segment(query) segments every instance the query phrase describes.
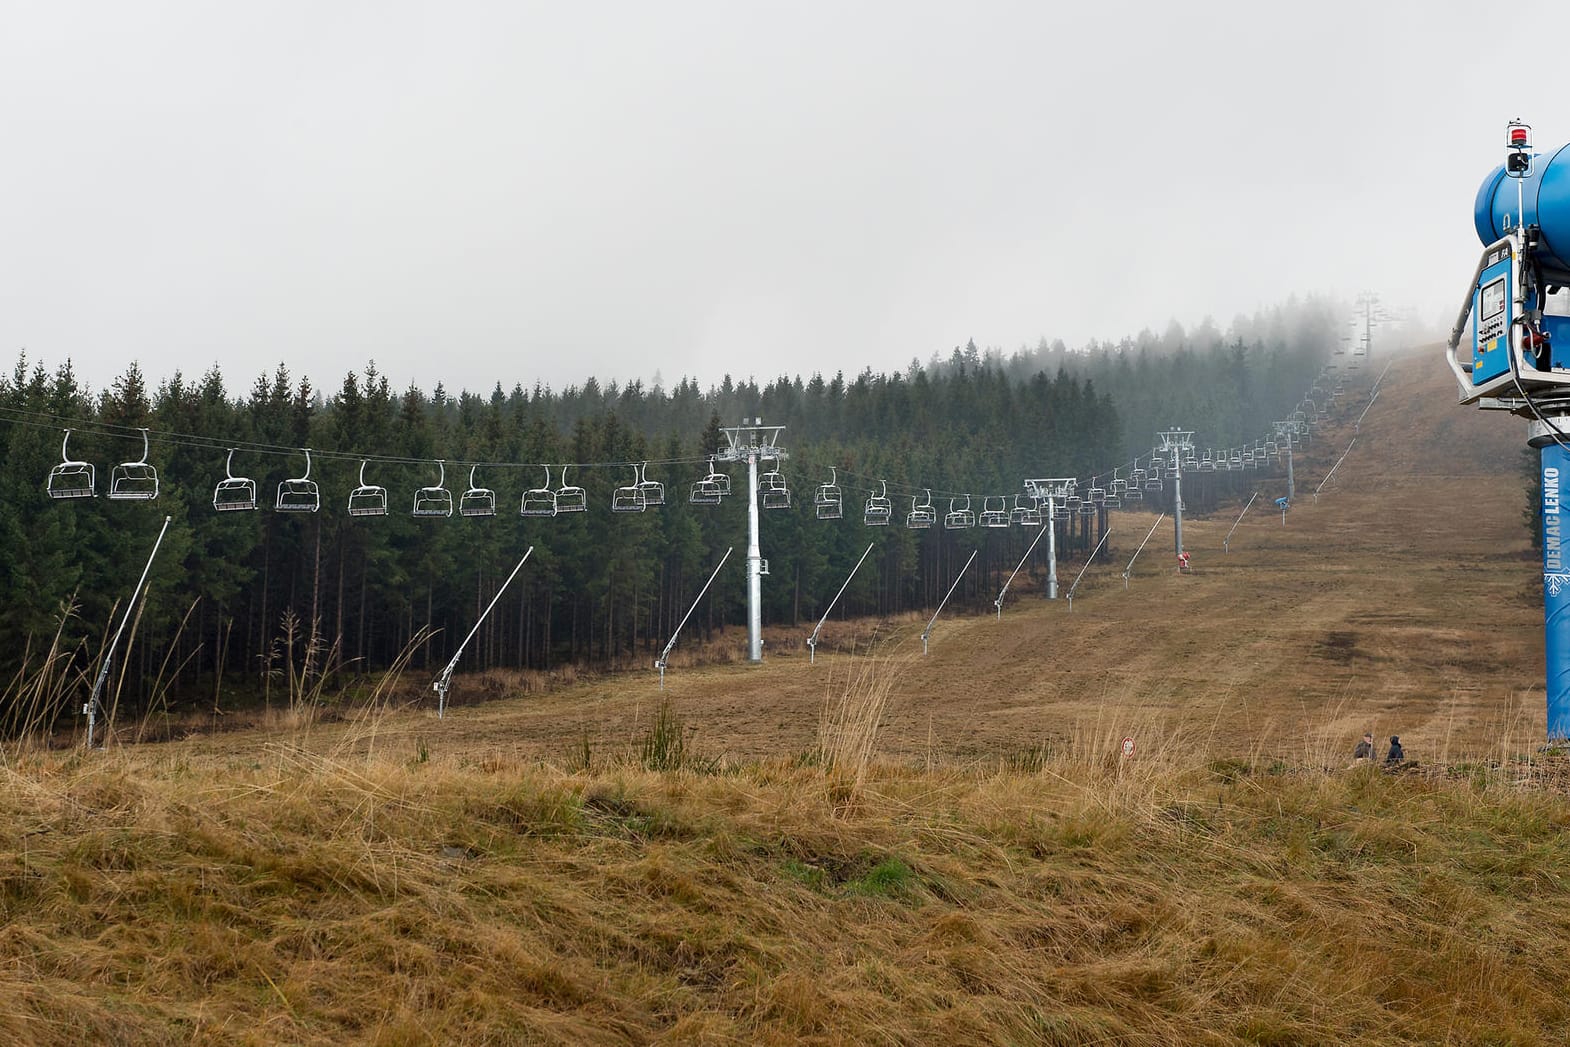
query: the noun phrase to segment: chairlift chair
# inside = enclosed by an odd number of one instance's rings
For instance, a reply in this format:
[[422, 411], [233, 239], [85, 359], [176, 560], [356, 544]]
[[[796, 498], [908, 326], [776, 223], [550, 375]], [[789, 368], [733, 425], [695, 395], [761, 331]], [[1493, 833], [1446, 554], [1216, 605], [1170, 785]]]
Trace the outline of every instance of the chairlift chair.
[[1212, 451], [1208, 449], [1203, 452], [1202, 456], [1197, 464], [1197, 471], [1204, 472], [1213, 472], [1215, 469], [1215, 463], [1212, 456]]
[[1064, 498], [1061, 504], [1071, 514], [1076, 513], [1082, 503], [1082, 499], [1077, 494], [1071, 494]]
[[646, 462], [640, 464], [638, 486], [641, 493], [644, 505], [657, 507], [665, 504], [664, 482], [648, 480], [646, 476]]
[[1021, 526], [1042, 526], [1042, 518], [1039, 503], [1032, 499], [1029, 505], [1022, 500], [1027, 496], [1016, 494], [1011, 512], [1012, 521]]
[[1161, 491], [1163, 486], [1160, 468], [1153, 468], [1146, 476], [1143, 486], [1146, 491]]
[[[581, 512], [586, 511], [586, 494], [584, 489], [580, 486], [566, 484], [566, 473], [569, 466], [562, 466], [561, 485], [555, 492], [555, 513]], [[549, 472], [547, 466], [547, 486]]]
[[148, 450], [148, 429], [142, 427], [143, 453], [139, 460], [118, 464], [112, 470], [108, 498], [116, 500], [151, 500], [157, 497], [159, 487], [156, 469], [147, 462]]
[[731, 484], [729, 475], [716, 469], [716, 459], [712, 457], [709, 460], [709, 474], [706, 479], [713, 482], [719, 489], [719, 493], [723, 496], [728, 496], [731, 492]]
[[1054, 521], [1065, 521], [1070, 519], [1075, 514], [1068, 508], [1066, 500], [1062, 501], [1055, 501], [1052, 506], [1051, 517]]
[[466, 517], [494, 517], [496, 513], [496, 495], [493, 489], [480, 488], [475, 485], [475, 472], [478, 465], [471, 465], [471, 472], [468, 489], [461, 495], [459, 502], [459, 515]]
[[302, 448], [306, 461], [305, 471], [301, 477], [285, 479], [278, 484], [274, 506], [277, 511], [294, 512], [318, 512], [320, 507], [320, 494], [318, 484], [310, 479], [311, 463], [309, 448]]
[[714, 505], [720, 504], [724, 496], [729, 493], [729, 475], [715, 471], [715, 461], [712, 457], [709, 462], [709, 472], [703, 477], [693, 483], [690, 491], [689, 504]]
[[637, 465], [632, 466], [634, 473], [633, 482], [629, 485], [616, 488], [613, 493], [611, 507], [612, 513], [645, 512], [646, 505], [641, 484], [641, 472]]
[[243, 477], [235, 477], [232, 472], [232, 459], [235, 448], [229, 448], [226, 463], [226, 478], [219, 481], [215, 488], [213, 499], [213, 507], [217, 511], [253, 510], [257, 508], [256, 487], [254, 480]]
[[1121, 478], [1114, 477], [1109, 482], [1105, 498], [1121, 498], [1128, 488], [1128, 482]]
[[691, 486], [689, 497], [689, 504], [700, 505], [717, 505], [722, 502], [723, 496], [718, 484], [710, 476], [706, 476], [695, 481]]
[[951, 498], [949, 512], [945, 514], [944, 525], [946, 529], [961, 529], [973, 527], [975, 523], [975, 515], [971, 507], [971, 496], [967, 494], [963, 496], [963, 504], [959, 504], [959, 498]]
[[977, 519], [982, 527], [1000, 528], [1009, 527], [1010, 515], [1006, 496], [985, 496], [982, 510]]
[[1228, 467], [1235, 470], [1243, 468], [1243, 464], [1240, 452], [1236, 450], [1229, 452]]
[[1179, 468], [1176, 464], [1168, 462], [1163, 469], [1165, 477], [1169, 479], [1179, 479], [1181, 474]]
[[347, 507], [348, 515], [356, 517], [385, 516], [388, 510], [386, 489], [382, 486], [367, 484], [364, 473], [368, 461], [362, 460], [359, 473], [359, 486], [352, 490], [349, 497]]
[[65, 429], [62, 444], [62, 462], [52, 468], [46, 481], [46, 490], [50, 497], [61, 499], [95, 497], [95, 467], [90, 462], [70, 460], [67, 449], [71, 429]]
[[880, 480], [880, 493], [870, 493], [864, 504], [864, 526], [887, 526], [892, 514], [892, 508], [890, 500], [887, 496], [886, 482]]
[[775, 509], [790, 508], [790, 497], [786, 479], [776, 468], [760, 475], [758, 487], [760, 498], [760, 509]]
[[1123, 497], [1126, 502], [1139, 502], [1143, 500], [1143, 495], [1141, 486], [1134, 483], [1131, 479]]
[[842, 494], [837, 482], [837, 470], [831, 466], [831, 480], [817, 488], [814, 498], [815, 515], [817, 519], [840, 519], [842, 515]]
[[411, 514], [416, 517], [426, 518], [451, 517], [453, 510], [452, 493], [445, 488], [445, 460], [438, 460], [439, 472], [438, 484], [418, 489], [414, 498]]
[[[555, 517], [560, 510], [561, 491], [550, 487], [550, 466], [546, 465], [543, 485], [539, 488], [527, 489], [523, 495], [520, 504], [520, 515], [524, 517], [537, 518]], [[562, 473], [565, 482], [565, 466]]]
[[1135, 467], [1131, 469], [1128, 485], [1130, 489], [1142, 488], [1147, 474], [1143, 468]]
[[924, 493], [923, 500], [919, 502], [912, 496], [912, 509], [907, 516], [906, 525], [908, 529], [927, 529], [935, 525], [937, 518], [937, 514], [931, 502], [931, 492], [928, 488]]

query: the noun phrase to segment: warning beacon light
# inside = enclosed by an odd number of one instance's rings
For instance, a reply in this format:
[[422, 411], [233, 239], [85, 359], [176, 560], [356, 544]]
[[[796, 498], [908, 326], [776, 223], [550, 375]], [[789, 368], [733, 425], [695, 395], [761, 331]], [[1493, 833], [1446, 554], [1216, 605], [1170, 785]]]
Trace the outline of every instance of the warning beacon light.
[[1458, 382], [1459, 402], [1534, 418], [1552, 404], [1557, 414], [1570, 411], [1570, 296], [1563, 292], [1570, 284], [1570, 145], [1540, 154], [1533, 151], [1530, 125], [1515, 119], [1506, 126], [1506, 160], [1483, 180], [1474, 203], [1474, 227], [1484, 247], [1448, 343], [1447, 360]]
[[1504, 172], [1511, 178], [1521, 178], [1529, 173], [1531, 165], [1531, 143], [1530, 126], [1518, 120], [1511, 120], [1507, 126], [1506, 144], [1508, 149]]

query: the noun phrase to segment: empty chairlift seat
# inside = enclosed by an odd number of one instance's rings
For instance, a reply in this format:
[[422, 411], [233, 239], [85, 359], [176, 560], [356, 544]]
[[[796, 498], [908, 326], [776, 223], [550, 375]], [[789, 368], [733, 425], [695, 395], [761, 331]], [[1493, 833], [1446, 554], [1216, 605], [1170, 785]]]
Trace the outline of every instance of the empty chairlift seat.
[[843, 510], [842, 492], [837, 484], [837, 469], [831, 466], [831, 480], [817, 488], [814, 497], [814, 510], [817, 519], [841, 519]]
[[643, 503], [647, 507], [656, 507], [665, 505], [665, 495], [663, 482], [648, 480], [646, 474], [646, 462], [639, 465], [639, 479], [637, 485], [640, 491]]
[[715, 470], [715, 460], [710, 458], [708, 474], [694, 482], [690, 490], [689, 503], [697, 505], [718, 505], [729, 492], [729, 476]]
[[892, 513], [892, 506], [886, 492], [886, 482], [880, 481], [880, 493], [870, 492], [864, 504], [864, 525], [869, 526], [885, 526], [889, 524]]
[[912, 508], [907, 517], [906, 524], [908, 529], [928, 529], [936, 523], [937, 514], [931, 502], [931, 495], [930, 490], [926, 490], [922, 502], [912, 497]]
[[438, 460], [439, 476], [437, 485], [419, 488], [416, 492], [411, 513], [414, 517], [427, 518], [438, 518], [451, 517], [453, 510], [453, 499], [450, 491], [445, 488], [445, 460]]
[[276, 490], [275, 507], [276, 511], [293, 512], [317, 512], [320, 507], [320, 494], [318, 484], [310, 479], [311, 461], [309, 448], [303, 448], [306, 462], [305, 472], [299, 477], [286, 479], [280, 482]]
[[388, 511], [387, 491], [383, 486], [370, 484], [366, 481], [365, 472], [367, 461], [362, 460], [359, 472], [359, 485], [350, 492], [347, 507], [348, 514], [353, 517], [369, 517], [386, 516]]
[[617, 513], [643, 512], [646, 507], [640, 482], [642, 473], [635, 464], [632, 468], [634, 473], [633, 482], [629, 485], [615, 488], [612, 495], [611, 511]]
[[254, 480], [244, 477], [235, 477], [232, 472], [232, 461], [234, 449], [230, 448], [226, 461], [226, 477], [218, 482], [214, 489], [213, 506], [216, 511], [234, 511], [253, 510], [257, 508], [257, 489]]
[[[560, 510], [560, 492], [552, 487], [550, 481], [550, 466], [544, 466], [545, 475], [542, 486], [524, 491], [520, 504], [520, 515], [524, 517], [537, 518], [545, 518], [554, 517]], [[562, 473], [565, 481], [565, 466]]]
[[157, 497], [159, 487], [157, 471], [147, 462], [148, 450], [148, 430], [144, 427], [141, 431], [143, 444], [143, 454], [139, 460], [117, 464], [112, 471], [108, 498], [118, 500], [151, 500]]
[[790, 497], [787, 483], [782, 473], [776, 469], [762, 473], [759, 477], [758, 488], [761, 509], [785, 509], [790, 507]]
[[[586, 491], [580, 486], [566, 484], [566, 475], [569, 467], [564, 465], [562, 469], [561, 486], [555, 491], [555, 508], [557, 513], [586, 512]], [[549, 473], [547, 468], [547, 482]]]
[[465, 517], [493, 517], [496, 513], [496, 495], [494, 490], [475, 486], [475, 472], [478, 466], [471, 466], [469, 485], [459, 500], [459, 514]]
[[62, 444], [62, 461], [51, 469], [46, 481], [46, 490], [50, 497], [60, 499], [90, 498], [95, 496], [95, 468], [90, 462], [71, 460], [67, 449], [71, 429], [65, 429]]
[[944, 524], [946, 529], [962, 529], [974, 526], [975, 522], [975, 515], [971, 507], [971, 498], [967, 493], [959, 498], [951, 498], [950, 511], [945, 515]]
[[1042, 516], [1039, 504], [1033, 498], [1027, 501], [1027, 496], [1016, 494], [1014, 498], [1014, 502], [1011, 512], [1013, 522], [1021, 526], [1042, 526]]
[[1004, 528], [1009, 527], [1010, 515], [1006, 497], [1002, 496], [985, 496], [983, 508], [979, 516], [981, 527]]

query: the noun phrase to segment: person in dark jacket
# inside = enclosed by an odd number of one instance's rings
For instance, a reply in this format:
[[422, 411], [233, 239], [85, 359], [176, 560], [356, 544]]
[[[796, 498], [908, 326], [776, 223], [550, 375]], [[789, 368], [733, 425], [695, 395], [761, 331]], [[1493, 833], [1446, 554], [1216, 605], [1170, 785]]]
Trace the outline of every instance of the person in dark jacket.
[[1404, 750], [1397, 736], [1391, 736], [1389, 749], [1385, 758], [1385, 764], [1387, 767], [1399, 765], [1405, 761]]
[[1353, 758], [1355, 762], [1359, 762], [1371, 759], [1373, 755], [1373, 737], [1371, 733], [1365, 733], [1354, 749]]

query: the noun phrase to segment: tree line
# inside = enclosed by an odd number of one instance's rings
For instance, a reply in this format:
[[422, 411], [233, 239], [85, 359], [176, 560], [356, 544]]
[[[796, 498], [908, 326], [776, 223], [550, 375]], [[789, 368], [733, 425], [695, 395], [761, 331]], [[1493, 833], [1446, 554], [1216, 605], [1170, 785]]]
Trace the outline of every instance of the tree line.
[[[672, 386], [588, 382], [562, 390], [497, 386], [487, 395], [393, 388], [372, 363], [327, 393], [281, 367], [234, 394], [216, 369], [191, 382], [178, 373], [151, 388], [134, 363], [100, 393], [89, 391], [67, 364], [52, 370], [23, 356], [0, 382], [0, 531], [6, 544], [0, 655], [14, 694], [56, 634], [76, 670], [91, 671], [117, 609], [135, 584], [165, 515], [172, 518], [119, 676], [122, 707], [269, 696], [279, 677], [331, 649], [338, 675], [376, 674], [413, 643], [413, 666], [433, 671], [445, 663], [527, 547], [535, 551], [465, 654], [461, 669], [644, 665], [659, 650], [728, 546], [737, 550], [688, 627], [694, 637], [745, 622], [746, 465], [726, 465], [734, 493], [717, 506], [689, 505], [688, 492], [724, 444], [721, 428], [754, 417], [783, 427], [780, 469], [790, 483], [791, 507], [762, 513], [765, 622], [815, 621], [870, 541], [877, 546], [834, 612], [840, 616], [886, 615], [934, 607], [972, 550], [979, 554], [950, 606], [987, 607], [1035, 535], [1027, 529], [910, 530], [899, 524], [928, 489], [940, 517], [968, 493], [977, 512], [986, 496], [1013, 496], [1027, 476], [1087, 476], [1151, 446], [1151, 419], [1255, 437], [1289, 409], [1325, 358], [1328, 344], [1232, 341], [1161, 351], [1047, 355], [1052, 366], [1024, 373], [1021, 353], [1006, 361], [968, 345], [946, 362], [888, 373], [733, 380], [705, 389], [686, 377]], [[441, 459], [454, 499], [472, 482], [497, 491], [496, 517], [415, 518], [410, 511], [415, 490], [436, 484]], [[112, 464], [139, 459], [145, 427], [160, 485], [154, 501], [103, 498]], [[99, 498], [50, 499], [44, 487], [70, 427], [69, 457], [97, 464]], [[582, 486], [589, 511], [524, 519], [517, 510], [528, 488]], [[273, 510], [276, 486], [303, 471], [308, 447], [323, 506], [314, 514]], [[666, 505], [639, 513], [610, 513], [613, 491], [636, 480], [640, 462], [647, 477], [665, 483]], [[224, 477], [231, 447], [233, 473], [255, 479], [261, 509], [216, 513], [213, 487]], [[365, 464], [366, 480], [388, 490], [387, 516], [350, 516], [345, 503]], [[845, 518], [816, 520], [812, 494], [837, 469]], [[1105, 516], [1058, 523], [1066, 551], [1091, 548]], [[863, 503], [887, 481], [893, 527], [863, 527]], [[1186, 502], [1214, 498], [1222, 478], [1185, 486]], [[49, 720], [81, 702], [74, 692], [50, 710]]]

